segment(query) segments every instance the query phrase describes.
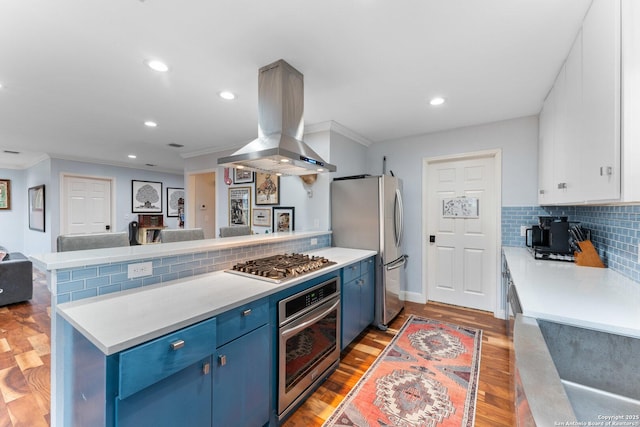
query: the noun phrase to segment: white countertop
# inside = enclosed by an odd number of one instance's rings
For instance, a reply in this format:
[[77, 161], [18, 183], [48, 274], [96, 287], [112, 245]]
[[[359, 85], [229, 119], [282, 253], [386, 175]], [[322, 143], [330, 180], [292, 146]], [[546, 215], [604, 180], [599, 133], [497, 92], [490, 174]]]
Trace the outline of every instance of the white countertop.
[[163, 243], [121, 247], [49, 253], [33, 255], [29, 257], [35, 267], [43, 271], [119, 262], [165, 256], [177, 255], [190, 252], [219, 250], [256, 244], [265, 244], [330, 234], [330, 231], [297, 231], [266, 234], [257, 234], [241, 236], [168, 243]]
[[615, 334], [640, 338], [640, 283], [635, 282], [608, 268], [583, 267], [570, 262], [536, 260], [526, 248], [503, 247], [509, 268], [522, 308], [524, 316], [532, 317]]
[[181, 328], [215, 316], [251, 301], [259, 299], [343, 267], [357, 261], [376, 255], [375, 251], [329, 247], [310, 252], [312, 254], [325, 257], [337, 264], [280, 284], [276, 284], [220, 271], [162, 284], [57, 305], [57, 312], [105, 354], [109, 355], [175, 331]]

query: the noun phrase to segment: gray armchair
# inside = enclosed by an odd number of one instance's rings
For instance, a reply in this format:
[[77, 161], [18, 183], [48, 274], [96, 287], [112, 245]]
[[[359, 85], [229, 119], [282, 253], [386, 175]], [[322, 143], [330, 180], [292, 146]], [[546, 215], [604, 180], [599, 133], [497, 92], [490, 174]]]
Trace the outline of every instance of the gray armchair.
[[248, 235], [252, 234], [251, 228], [248, 226], [232, 226], [228, 227], [220, 227], [220, 237], [230, 237]]
[[[12, 252], [7, 255], [4, 260], [0, 260], [0, 306], [28, 300], [32, 299], [33, 291], [32, 262], [21, 253], [17, 252]], [[0, 251], [6, 252], [5, 248], [0, 247]]]
[[194, 228], [192, 229], [164, 229], [160, 231], [160, 242], [165, 243], [186, 241], [197, 240], [204, 240], [204, 232], [202, 228]]
[[112, 233], [78, 234], [72, 235], [61, 235], [57, 237], [57, 251], [60, 252], [94, 249], [129, 246], [130, 245], [128, 232], [114, 232]]

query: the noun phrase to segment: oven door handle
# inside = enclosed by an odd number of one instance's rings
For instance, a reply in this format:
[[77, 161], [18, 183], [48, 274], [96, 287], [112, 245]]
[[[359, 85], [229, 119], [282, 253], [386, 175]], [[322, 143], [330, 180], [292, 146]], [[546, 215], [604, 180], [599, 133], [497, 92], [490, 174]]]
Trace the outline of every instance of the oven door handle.
[[306, 321], [295, 327], [281, 332], [281, 337], [286, 337], [297, 334], [300, 331], [312, 324], [315, 323], [324, 317], [336, 308], [340, 303], [339, 297], [332, 305], [321, 313], [311, 319]]

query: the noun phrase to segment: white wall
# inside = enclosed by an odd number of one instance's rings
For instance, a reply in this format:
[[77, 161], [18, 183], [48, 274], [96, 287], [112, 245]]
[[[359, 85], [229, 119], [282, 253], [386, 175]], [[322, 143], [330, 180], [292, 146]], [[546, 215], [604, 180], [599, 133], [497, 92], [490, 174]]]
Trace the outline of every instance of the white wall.
[[410, 256], [407, 269], [408, 277], [407, 292], [422, 294], [422, 237], [427, 231], [422, 229], [422, 184], [421, 180], [423, 159], [492, 149], [502, 149], [502, 198], [503, 206], [526, 206], [537, 205], [537, 154], [538, 120], [537, 116], [523, 118], [457, 129], [449, 131], [406, 138], [372, 145], [368, 151], [369, 174], [382, 174], [382, 158], [387, 155], [387, 172], [391, 171], [403, 180], [405, 205], [405, 220], [408, 230], [406, 234], [405, 251]]
[[12, 252], [24, 252], [25, 229], [28, 229], [26, 204], [27, 196], [26, 173], [24, 170], [7, 169], [0, 169], [0, 179], [6, 180], [10, 180], [10, 209], [6, 210], [0, 210], [0, 246], [4, 246], [8, 250]]

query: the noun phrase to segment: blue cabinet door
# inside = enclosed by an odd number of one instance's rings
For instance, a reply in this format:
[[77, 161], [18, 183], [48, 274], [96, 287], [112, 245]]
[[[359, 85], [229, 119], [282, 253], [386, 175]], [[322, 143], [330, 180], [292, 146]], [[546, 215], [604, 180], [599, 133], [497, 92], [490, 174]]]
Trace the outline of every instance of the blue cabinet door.
[[213, 403], [213, 427], [220, 427], [232, 426], [237, 427], [255, 427], [262, 426], [269, 422], [270, 410], [271, 354], [272, 354], [269, 325], [265, 325], [219, 348], [218, 347], [213, 379], [214, 388]]
[[375, 286], [374, 257], [362, 261], [361, 270], [362, 274], [361, 278], [362, 282], [361, 289], [361, 300], [360, 323], [360, 331], [361, 331], [374, 322]]
[[343, 284], [342, 291], [342, 323], [342, 339], [341, 350], [347, 347], [360, 332], [360, 309], [361, 301], [360, 303], [361, 291], [359, 281], [361, 279], [357, 278]]
[[212, 421], [211, 406], [212, 392], [211, 355], [160, 381], [153, 384], [122, 400], [116, 398], [116, 427], [148, 427], [203, 426], [210, 426]]

